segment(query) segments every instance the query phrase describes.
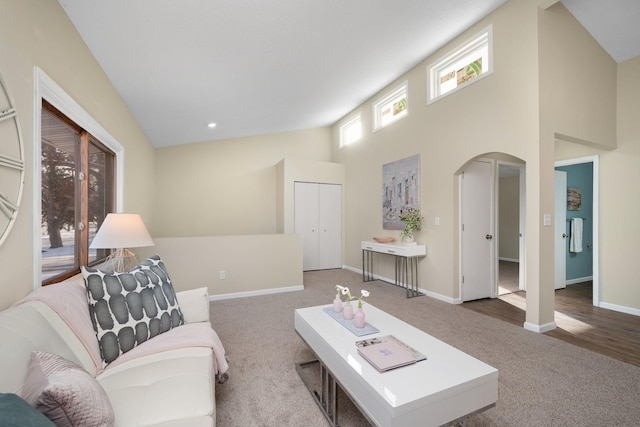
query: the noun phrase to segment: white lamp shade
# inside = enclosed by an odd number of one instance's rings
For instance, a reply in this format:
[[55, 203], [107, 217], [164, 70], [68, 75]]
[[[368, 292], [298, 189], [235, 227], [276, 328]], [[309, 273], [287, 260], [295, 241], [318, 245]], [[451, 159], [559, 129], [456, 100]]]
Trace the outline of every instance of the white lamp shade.
[[129, 248], [153, 246], [154, 243], [139, 214], [109, 213], [103, 222], [90, 245], [90, 248], [102, 249], [111, 248]]

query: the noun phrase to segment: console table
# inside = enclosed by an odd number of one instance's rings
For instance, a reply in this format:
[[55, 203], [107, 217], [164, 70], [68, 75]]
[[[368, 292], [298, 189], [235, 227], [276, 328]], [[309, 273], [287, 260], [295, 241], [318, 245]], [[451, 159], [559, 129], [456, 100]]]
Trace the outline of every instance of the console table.
[[379, 253], [395, 256], [395, 285], [406, 288], [407, 298], [423, 295], [418, 289], [418, 258], [426, 256], [426, 245], [417, 245], [396, 244], [380, 243], [373, 241], [361, 241], [363, 279], [364, 282], [376, 280], [373, 276], [374, 258], [374, 253]]

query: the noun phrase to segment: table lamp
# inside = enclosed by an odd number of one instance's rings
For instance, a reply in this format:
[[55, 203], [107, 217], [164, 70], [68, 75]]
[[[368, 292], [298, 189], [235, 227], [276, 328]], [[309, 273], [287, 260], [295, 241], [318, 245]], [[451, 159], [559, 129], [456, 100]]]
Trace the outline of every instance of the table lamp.
[[100, 269], [109, 272], [126, 272], [130, 270], [139, 263], [138, 257], [129, 248], [154, 246], [154, 243], [139, 214], [109, 213], [102, 223], [89, 247], [92, 249], [116, 249], [106, 259]]

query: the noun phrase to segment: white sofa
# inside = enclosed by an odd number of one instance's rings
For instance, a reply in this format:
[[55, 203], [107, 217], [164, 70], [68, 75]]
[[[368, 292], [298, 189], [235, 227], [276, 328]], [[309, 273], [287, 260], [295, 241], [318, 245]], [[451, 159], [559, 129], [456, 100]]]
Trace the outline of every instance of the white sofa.
[[[62, 283], [39, 289], [31, 294], [47, 289], [49, 295], [58, 291], [64, 302], [62, 310], [35, 298], [20, 302], [0, 313], [0, 393], [13, 393], [20, 396], [27, 377], [32, 352], [40, 351], [57, 355], [80, 366], [95, 378], [106, 394], [113, 410], [116, 426], [185, 426], [194, 427], [215, 425], [215, 388], [217, 367], [216, 358], [224, 355], [214, 354], [212, 347], [179, 344], [196, 342], [199, 334], [205, 335], [213, 331], [209, 322], [209, 301], [206, 288], [176, 293], [186, 323], [148, 340], [122, 356], [122, 361], [117, 360], [103, 369], [96, 362], [97, 339], [95, 346], [83, 342], [83, 335], [96, 334], [90, 322], [83, 280], [76, 278], [75, 283]], [[176, 339], [176, 333], [190, 331], [190, 339]], [[69, 325], [73, 322], [79, 323], [77, 313], [83, 318], [85, 311], [87, 324]], [[73, 309], [76, 314], [64, 315], [66, 308]], [[221, 380], [226, 379], [226, 370]]]

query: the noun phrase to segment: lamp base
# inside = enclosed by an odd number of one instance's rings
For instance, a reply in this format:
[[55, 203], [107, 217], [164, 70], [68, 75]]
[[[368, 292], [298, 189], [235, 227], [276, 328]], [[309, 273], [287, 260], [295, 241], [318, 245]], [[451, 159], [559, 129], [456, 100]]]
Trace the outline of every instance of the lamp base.
[[106, 258], [104, 263], [100, 267], [101, 270], [112, 273], [123, 273], [129, 271], [139, 264], [139, 259], [132, 251], [122, 248], [124, 249], [118, 249], [112, 253]]

